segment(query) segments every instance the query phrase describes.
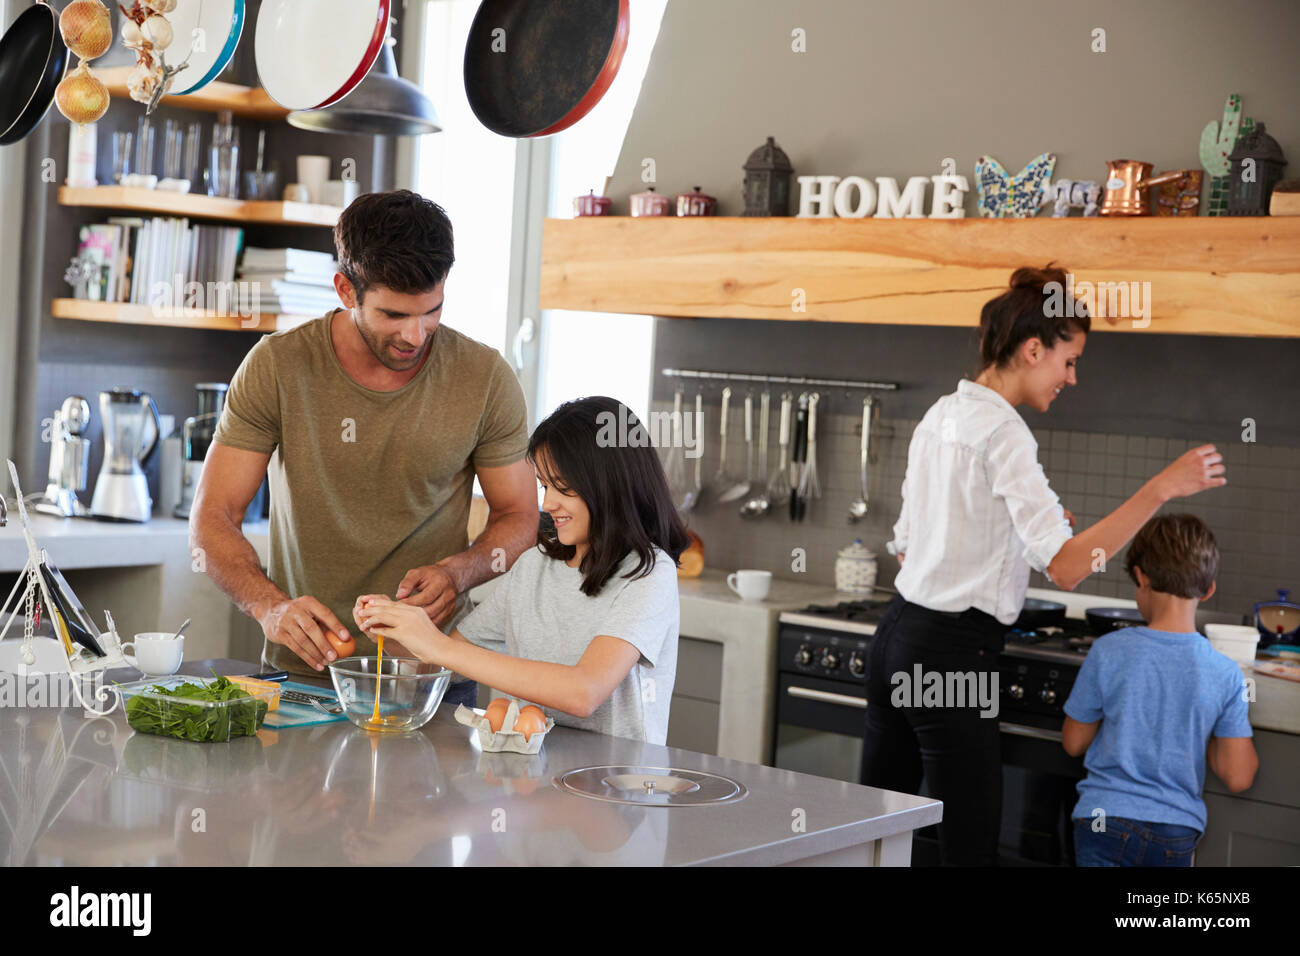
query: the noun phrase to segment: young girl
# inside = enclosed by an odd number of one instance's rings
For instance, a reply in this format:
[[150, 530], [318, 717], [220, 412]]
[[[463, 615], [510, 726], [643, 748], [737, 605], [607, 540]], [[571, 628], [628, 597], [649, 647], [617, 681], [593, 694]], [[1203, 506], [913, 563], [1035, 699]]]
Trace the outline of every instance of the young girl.
[[[541, 705], [559, 724], [661, 744], [665, 743], [676, 664], [679, 618], [676, 561], [688, 545], [688, 535], [673, 504], [663, 469], [642, 425], [625, 409], [629, 437], [645, 439], [638, 445], [617, 440], [621, 403], [609, 397], [590, 397], [563, 404], [535, 429], [527, 451], [545, 495], [538, 547], [524, 552], [487, 598], [449, 635], [440, 632], [420, 607], [398, 604], [381, 595], [359, 597], [353, 615], [364, 632], [380, 631], [420, 659], [436, 663], [514, 697]], [[504, 654], [481, 646], [504, 643]]]
[[1004, 634], [1022, 610], [1031, 567], [1046, 574], [1056, 586], [1070, 591], [1097, 568], [1097, 557], [1111, 560], [1165, 501], [1225, 484], [1223, 459], [1210, 444], [1188, 451], [1150, 480], [1118, 509], [1078, 535], [1038, 463], [1036, 440], [1015, 407], [1024, 404], [1045, 413], [1064, 388], [1073, 384], [1091, 321], [1081, 305], [1068, 317], [1047, 308], [1049, 289], [1067, 287], [1065, 272], [1051, 269], [1021, 269], [1011, 275], [1010, 288], [984, 305], [980, 319], [980, 373], [932, 405], [912, 434], [903, 489], [903, 503], [890, 548], [902, 565], [894, 583], [898, 593], [875, 631], [868, 668], [868, 706], [860, 781], [867, 785], [914, 794], [925, 776], [932, 794], [945, 802], [939, 837], [943, 863], [989, 865], [996, 863], [1002, 792], [999, 720], [981, 715], [980, 707], [891, 707], [891, 675], [921, 670], [941, 674], [995, 672]]

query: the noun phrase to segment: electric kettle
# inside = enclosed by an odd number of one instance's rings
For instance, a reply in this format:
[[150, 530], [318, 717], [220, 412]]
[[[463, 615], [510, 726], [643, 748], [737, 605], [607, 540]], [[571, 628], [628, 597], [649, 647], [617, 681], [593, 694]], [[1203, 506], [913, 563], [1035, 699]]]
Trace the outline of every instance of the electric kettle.
[[99, 519], [144, 522], [148, 521], [152, 511], [152, 503], [142, 465], [148, 462], [157, 449], [161, 428], [158, 411], [148, 394], [137, 390], [117, 388], [99, 394], [104, 443], [104, 458], [92, 498], [91, 513]]

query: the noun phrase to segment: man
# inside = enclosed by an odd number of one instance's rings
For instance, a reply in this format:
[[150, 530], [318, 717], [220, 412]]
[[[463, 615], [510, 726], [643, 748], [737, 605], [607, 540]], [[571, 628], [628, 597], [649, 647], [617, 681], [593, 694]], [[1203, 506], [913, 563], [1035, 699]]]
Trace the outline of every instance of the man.
[[[392, 593], [397, 600], [422, 607], [433, 622], [452, 627], [467, 611], [470, 588], [507, 570], [521, 552], [536, 543], [539, 515], [535, 474], [525, 457], [528, 440], [526, 403], [515, 374], [495, 350], [440, 324], [446, 276], [454, 260], [452, 227], [441, 207], [408, 190], [362, 195], [344, 211], [334, 231], [339, 269], [333, 281], [344, 308], [261, 340], [247, 355], [231, 384], [191, 511], [191, 539], [214, 582], [264, 630], [263, 666], [315, 679], [337, 655], [325, 632], [346, 640], [354, 599], [364, 593]], [[270, 467], [271, 533], [268, 578], [240, 527], [246, 509]], [[467, 549], [468, 514], [476, 475], [491, 511], [486, 528]], [[473, 705], [476, 687], [467, 680], [450, 687], [446, 700]], [[375, 641], [359, 633], [357, 654], [375, 653]]]

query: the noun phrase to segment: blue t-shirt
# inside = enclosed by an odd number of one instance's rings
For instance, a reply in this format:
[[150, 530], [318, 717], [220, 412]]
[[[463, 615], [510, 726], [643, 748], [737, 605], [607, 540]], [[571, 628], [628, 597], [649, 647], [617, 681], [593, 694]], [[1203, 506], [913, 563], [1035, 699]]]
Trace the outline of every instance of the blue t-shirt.
[[1087, 775], [1078, 785], [1079, 799], [1072, 816], [1088, 820], [1099, 807], [1109, 816], [1205, 829], [1206, 811], [1201, 795], [1204, 783], [1206, 747], [1209, 737], [1251, 737], [1244, 676], [1239, 666], [1197, 633], [1175, 633], [1130, 626], [1097, 639], [1087, 655], [1063, 710], [1070, 718], [1083, 723], [1102, 722], [1084, 758]]

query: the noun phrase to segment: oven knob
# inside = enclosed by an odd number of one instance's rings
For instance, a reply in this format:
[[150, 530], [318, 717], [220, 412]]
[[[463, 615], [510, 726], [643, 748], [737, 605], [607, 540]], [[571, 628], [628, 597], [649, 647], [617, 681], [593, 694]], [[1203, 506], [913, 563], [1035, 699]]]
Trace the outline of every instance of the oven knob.
[[1055, 689], [1051, 687], [1044, 687], [1040, 692], [1040, 698], [1043, 703], [1047, 705], [1052, 705], [1056, 702], [1057, 696]]
[[1007, 692], [1010, 697], [1016, 700], [1021, 700], [1024, 696], [1024, 688], [1018, 684], [1012, 684], [1007, 688]]
[[809, 666], [812, 662], [812, 651], [806, 646], [801, 646], [794, 656], [795, 663], [800, 666]]
[[832, 671], [837, 669], [839, 665], [839, 657], [833, 651], [829, 650], [824, 651], [820, 662], [822, 667]]
[[863, 656], [855, 652], [850, 657], [848, 665], [849, 670], [853, 676], [860, 677], [864, 676], [866, 668], [866, 661]]

